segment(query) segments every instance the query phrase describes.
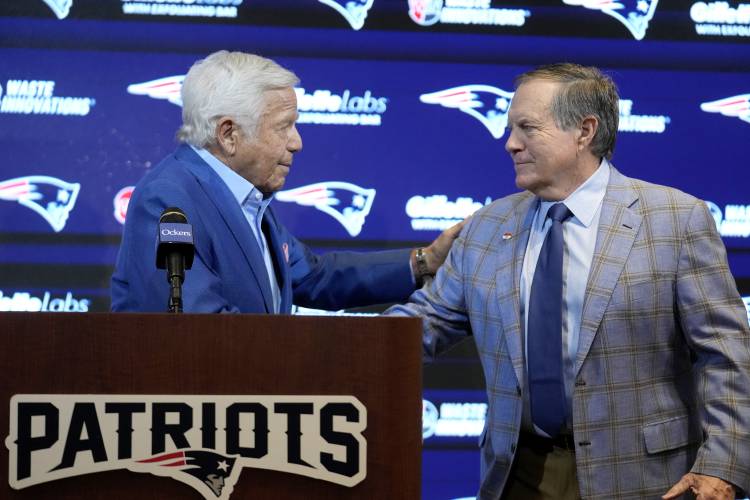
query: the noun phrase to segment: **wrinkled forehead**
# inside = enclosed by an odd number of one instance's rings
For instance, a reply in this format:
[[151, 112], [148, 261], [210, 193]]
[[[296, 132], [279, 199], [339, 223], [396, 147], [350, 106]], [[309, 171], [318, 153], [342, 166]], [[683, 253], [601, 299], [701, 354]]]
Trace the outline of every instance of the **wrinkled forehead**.
[[509, 119], [517, 119], [521, 117], [528, 117], [540, 119], [551, 116], [552, 104], [554, 98], [562, 85], [558, 82], [541, 79], [534, 79], [522, 83], [516, 90], [512, 99], [509, 114]]

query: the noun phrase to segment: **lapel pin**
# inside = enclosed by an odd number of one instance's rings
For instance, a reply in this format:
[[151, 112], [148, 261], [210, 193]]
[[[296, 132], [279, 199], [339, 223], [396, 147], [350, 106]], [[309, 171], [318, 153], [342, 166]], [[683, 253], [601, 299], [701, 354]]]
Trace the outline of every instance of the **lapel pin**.
[[512, 238], [512, 233], [508, 232], [505, 232], [502, 236], [503, 240], [508, 240]]

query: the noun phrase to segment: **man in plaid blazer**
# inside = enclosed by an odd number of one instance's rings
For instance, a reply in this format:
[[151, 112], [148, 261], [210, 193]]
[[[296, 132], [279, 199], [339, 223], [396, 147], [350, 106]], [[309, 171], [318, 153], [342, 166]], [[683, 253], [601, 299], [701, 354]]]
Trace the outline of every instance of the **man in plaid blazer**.
[[[447, 260], [431, 284], [414, 293], [406, 305], [393, 307], [391, 314], [423, 316], [425, 351], [432, 356], [471, 333], [474, 337], [485, 375], [489, 407], [481, 439], [482, 476], [480, 500], [552, 498], [676, 498], [690, 490], [701, 498], [733, 498], [738, 490], [750, 491], [750, 341], [747, 316], [727, 264], [725, 249], [705, 203], [680, 191], [625, 177], [610, 164], [617, 127], [619, 98], [611, 80], [596, 69], [560, 63], [540, 68], [520, 76], [509, 113], [507, 150], [514, 161], [517, 185], [525, 191], [497, 200], [474, 215], [455, 242]], [[561, 392], [565, 410], [558, 433], [541, 430], [530, 400], [531, 350], [528, 309], [541, 248], [553, 222], [544, 216], [556, 202], [564, 202], [571, 213], [562, 225], [564, 238], [562, 304]]]

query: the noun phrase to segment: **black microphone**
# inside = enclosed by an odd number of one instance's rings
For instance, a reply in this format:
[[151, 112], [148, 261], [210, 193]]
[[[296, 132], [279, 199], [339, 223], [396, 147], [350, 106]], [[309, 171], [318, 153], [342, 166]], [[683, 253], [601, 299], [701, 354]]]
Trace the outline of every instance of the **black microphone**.
[[156, 268], [167, 270], [167, 280], [170, 285], [170, 294], [168, 306], [168, 312], [182, 312], [182, 284], [185, 278], [185, 269], [191, 269], [194, 258], [194, 245], [192, 225], [188, 224], [187, 218], [181, 209], [174, 207], [168, 207], [162, 213], [159, 219], [156, 258]]

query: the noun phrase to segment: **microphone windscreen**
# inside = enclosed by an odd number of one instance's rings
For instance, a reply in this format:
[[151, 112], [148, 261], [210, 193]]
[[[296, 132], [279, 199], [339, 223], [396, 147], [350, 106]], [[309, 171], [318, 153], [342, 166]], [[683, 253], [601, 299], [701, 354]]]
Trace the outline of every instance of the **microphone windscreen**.
[[160, 223], [187, 223], [187, 218], [184, 212], [180, 208], [174, 207], [167, 207], [162, 213], [159, 220]]

